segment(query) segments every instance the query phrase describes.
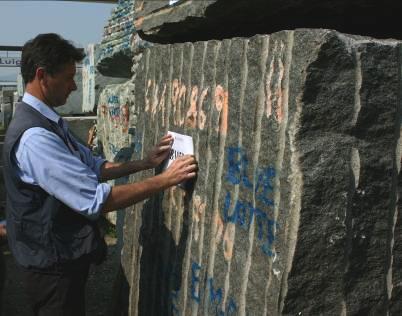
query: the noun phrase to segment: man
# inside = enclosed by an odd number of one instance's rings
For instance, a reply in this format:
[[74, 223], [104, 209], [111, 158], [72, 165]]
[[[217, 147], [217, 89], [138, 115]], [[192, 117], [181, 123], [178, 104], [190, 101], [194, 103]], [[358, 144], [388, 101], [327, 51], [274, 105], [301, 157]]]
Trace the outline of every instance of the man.
[[118, 178], [139, 171], [156, 167], [168, 156], [172, 141], [171, 136], [165, 136], [150, 152], [145, 160], [122, 163], [112, 163], [93, 156], [87, 148], [79, 144], [71, 135], [63, 119], [54, 111], [55, 107], [65, 104], [69, 94], [77, 88], [74, 81], [75, 63], [83, 59], [83, 54], [70, 43], [56, 34], [42, 34], [24, 44], [21, 60], [21, 71], [26, 87], [26, 92], [21, 103], [17, 105], [13, 119], [8, 128], [4, 145], [4, 175], [7, 192], [7, 229], [9, 244], [15, 259], [21, 267], [25, 285], [34, 314], [42, 316], [47, 315], [85, 315], [85, 287], [89, 266], [93, 262], [101, 260], [103, 243], [95, 222], [100, 214], [127, 207], [169, 187], [196, 176], [197, 166], [194, 157], [188, 156], [178, 159], [163, 173], [140, 182], [112, 187], [99, 181]]

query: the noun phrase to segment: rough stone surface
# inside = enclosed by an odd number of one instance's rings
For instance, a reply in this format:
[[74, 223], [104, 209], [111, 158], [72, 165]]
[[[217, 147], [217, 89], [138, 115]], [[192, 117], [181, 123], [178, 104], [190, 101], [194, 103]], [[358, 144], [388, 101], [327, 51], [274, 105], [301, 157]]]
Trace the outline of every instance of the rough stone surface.
[[95, 116], [75, 116], [73, 117], [63, 117], [63, 118], [67, 123], [69, 127], [69, 129], [72, 133], [82, 144], [87, 145], [88, 141], [88, 137], [90, 128], [97, 122], [97, 117]]
[[[171, 189], [127, 210], [124, 219], [122, 259], [123, 272], [119, 290], [119, 313], [133, 315], [396, 315], [402, 314], [401, 296], [402, 227], [398, 196], [401, 185], [398, 177], [400, 158], [399, 136], [401, 107], [401, 44], [396, 41], [383, 41], [341, 34], [333, 31], [304, 29], [248, 38], [157, 46], [146, 50], [138, 63], [137, 74], [133, 83], [113, 88], [99, 113], [106, 156], [139, 159], [167, 130], [192, 135], [199, 164], [199, 175], [193, 190]], [[131, 89], [129, 127], [136, 127], [126, 134], [126, 119], [121, 119], [122, 107], [127, 103], [118, 96]], [[131, 182], [152, 175], [152, 170], [126, 179]], [[116, 93], [117, 99], [109, 98]]]
[[[97, 136], [98, 148], [109, 161], [122, 162], [130, 160], [133, 155], [134, 151], [139, 151], [139, 142], [135, 143], [133, 136], [138, 115], [138, 113], [134, 105], [134, 87], [133, 82], [129, 81], [123, 84], [109, 85], [105, 87], [100, 95], [98, 105]], [[122, 233], [122, 221], [124, 217], [121, 211], [107, 214], [108, 219], [114, 224], [119, 223], [118, 228], [118, 233], [120, 237]], [[123, 184], [128, 182], [128, 176], [111, 182], [111, 184]]]
[[288, 30], [298, 28], [328, 28], [347, 33], [373, 36], [380, 38], [402, 38], [399, 14], [402, 8], [402, 3], [397, 0], [376, 1], [358, 0], [288, 0], [284, 1], [279, 0], [184, 0], [173, 3], [169, 0], [135, 0], [135, 26], [143, 38], [153, 42], [166, 43], [229, 38], [240, 36], [248, 37], [257, 34], [268, 34], [282, 30]]
[[112, 11], [108, 23], [104, 28], [104, 32], [102, 41], [99, 47], [99, 52], [97, 60], [98, 65], [97, 68], [105, 76], [130, 78], [131, 74], [130, 70], [132, 55], [130, 48], [131, 39], [135, 30], [133, 24], [133, 0], [121, 0]]
[[[100, 49], [99, 45], [94, 45], [92, 44], [87, 46], [86, 52], [86, 56], [83, 61], [82, 74], [82, 84], [83, 94], [82, 102], [84, 111], [91, 112], [96, 114], [97, 110], [97, 106], [99, 103], [99, 98], [101, 93], [107, 85], [124, 83], [128, 80], [124, 77], [109, 77], [102, 75], [99, 71], [95, 66], [99, 59]], [[118, 70], [115, 75], [119, 74]], [[127, 65], [130, 66], [131, 62]]]
[[137, 33], [134, 23], [134, 0], [121, 0], [112, 12], [110, 19], [104, 29], [104, 35], [102, 41], [97, 50], [96, 62], [96, 66], [98, 70], [102, 75], [112, 77], [131, 78], [133, 74], [131, 71], [134, 56], [146, 47], [150, 46], [150, 44], [140, 38]]

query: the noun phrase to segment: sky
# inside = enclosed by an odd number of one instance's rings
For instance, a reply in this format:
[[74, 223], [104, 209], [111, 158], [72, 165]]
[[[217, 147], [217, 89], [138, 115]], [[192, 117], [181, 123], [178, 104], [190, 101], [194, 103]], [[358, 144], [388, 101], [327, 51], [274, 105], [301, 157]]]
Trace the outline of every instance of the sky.
[[[0, 0], [0, 45], [6, 45], [21, 46], [28, 40], [40, 33], [47, 33], [51, 32], [56, 33], [71, 41], [78, 47], [85, 47], [90, 43], [100, 43], [103, 33], [103, 28], [106, 24], [112, 10], [117, 4], [94, 3], [86, 2], [62, 1], [58, 0], [50, 1], [24, 1], [20, 0], [8, 1], [4, 1]], [[0, 80], [8, 79], [16, 74], [17, 68], [6, 68], [0, 67]], [[0, 52], [0, 56], [5, 56], [5, 52]]]

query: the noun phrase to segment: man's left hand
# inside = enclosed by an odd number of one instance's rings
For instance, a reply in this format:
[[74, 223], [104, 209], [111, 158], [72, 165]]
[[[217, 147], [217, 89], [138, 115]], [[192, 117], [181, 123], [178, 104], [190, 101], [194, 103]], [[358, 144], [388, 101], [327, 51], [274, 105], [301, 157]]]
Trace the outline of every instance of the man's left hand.
[[144, 161], [149, 168], [154, 168], [161, 164], [168, 156], [173, 142], [173, 137], [170, 135], [165, 135], [156, 146], [155, 146], [149, 151], [147, 156]]

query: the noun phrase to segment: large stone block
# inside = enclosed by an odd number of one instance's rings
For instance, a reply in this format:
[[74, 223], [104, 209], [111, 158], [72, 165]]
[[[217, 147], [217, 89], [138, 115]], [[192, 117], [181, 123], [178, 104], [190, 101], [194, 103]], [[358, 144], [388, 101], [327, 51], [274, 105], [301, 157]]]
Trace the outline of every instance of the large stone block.
[[286, 30], [298, 28], [329, 28], [348, 33], [373, 36], [383, 38], [402, 38], [402, 33], [399, 24], [399, 14], [402, 8], [402, 3], [397, 0], [388, 0], [384, 2], [360, 0], [285, 0], [183, 0], [179, 1], [165, 0], [135, 0], [135, 26], [143, 38], [153, 42], [166, 43], [229, 38], [240, 36], [248, 37], [257, 34], [268, 34], [282, 30]]
[[[134, 84], [129, 81], [123, 84], [119, 84], [109, 85], [104, 88], [100, 95], [98, 105], [97, 135], [98, 149], [109, 161], [122, 162], [132, 159], [134, 151], [139, 151], [140, 144], [134, 137], [135, 126], [137, 122], [138, 111], [134, 105]], [[124, 215], [122, 211], [115, 213], [108, 213], [108, 218], [112, 223], [117, 224], [118, 236], [122, 235]], [[129, 177], [125, 177], [109, 182], [112, 184], [124, 184], [129, 181]]]
[[132, 75], [131, 69], [133, 65], [133, 58], [146, 47], [150, 46], [150, 44], [139, 37], [134, 24], [134, 0], [120, 0], [112, 13], [112, 14], [108, 22], [104, 29], [104, 35], [101, 43], [99, 46], [96, 58], [96, 66], [98, 70], [102, 75], [112, 77], [130, 78]]
[[[192, 135], [200, 172], [192, 192], [173, 188], [126, 211], [123, 235], [122, 263], [124, 275], [120, 306], [130, 315], [372, 315], [401, 315], [401, 219], [398, 211], [399, 133], [401, 106], [401, 44], [397, 41], [384, 41], [341, 34], [333, 31], [304, 29], [248, 38], [157, 46], [147, 50], [139, 62], [133, 88], [132, 110], [137, 114], [131, 139], [122, 145], [120, 134], [109, 129], [123, 130], [124, 126], [113, 110], [118, 107], [107, 103], [106, 111], [99, 114], [105, 122], [104, 138], [113, 146], [131, 148], [132, 159], [140, 159], [148, 148], [169, 130]], [[137, 181], [154, 173], [149, 171], [131, 177], [129, 181]]]

